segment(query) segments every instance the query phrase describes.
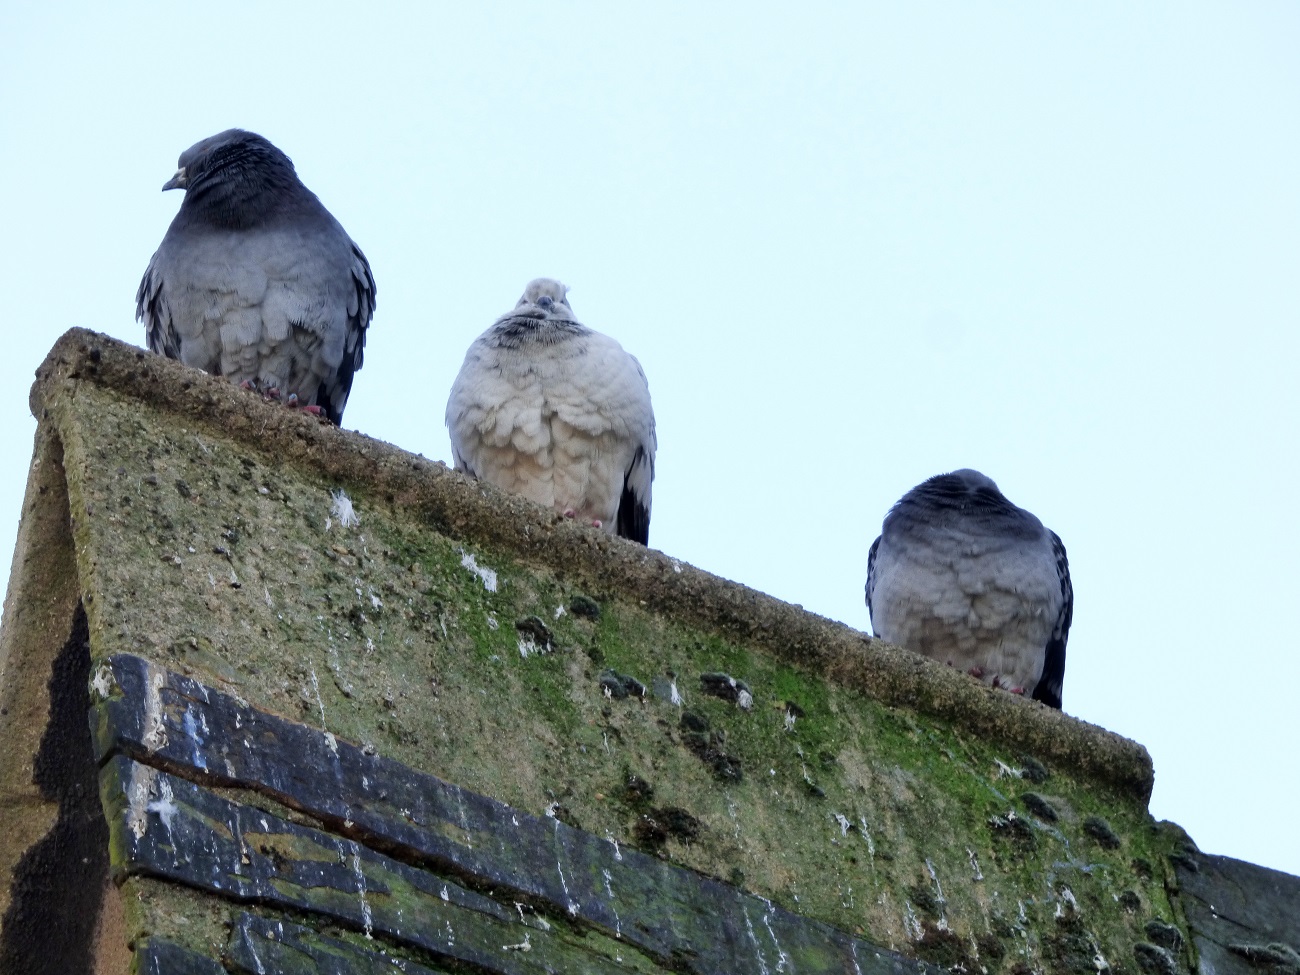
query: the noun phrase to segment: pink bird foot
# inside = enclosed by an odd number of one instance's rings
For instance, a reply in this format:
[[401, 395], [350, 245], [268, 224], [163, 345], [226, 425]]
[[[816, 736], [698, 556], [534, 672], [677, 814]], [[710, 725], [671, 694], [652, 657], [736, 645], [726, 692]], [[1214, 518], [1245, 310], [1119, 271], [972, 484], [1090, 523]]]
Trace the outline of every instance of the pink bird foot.
[[303, 405], [300, 400], [297, 394], [291, 394], [285, 402], [286, 407], [300, 411], [305, 414], [312, 416], [323, 424], [330, 426], [331, 422], [319, 405], [313, 404]]
[[[273, 401], [277, 402], [281, 401], [281, 392], [279, 388], [274, 386], [263, 387], [258, 380], [244, 380], [239, 385], [241, 389], [260, 394], [265, 401]], [[289, 400], [296, 400], [296, 396], [292, 393]]]
[[1004, 690], [1010, 693], [1023, 696], [1026, 693], [1024, 687], [1012, 685], [1004, 680], [999, 674], [992, 679], [992, 687]]
[[296, 409], [300, 409], [304, 412], [317, 416], [322, 416], [322, 409], [317, 405], [313, 404], [307, 405], [302, 404], [297, 393], [291, 393], [285, 402], [286, 407]]

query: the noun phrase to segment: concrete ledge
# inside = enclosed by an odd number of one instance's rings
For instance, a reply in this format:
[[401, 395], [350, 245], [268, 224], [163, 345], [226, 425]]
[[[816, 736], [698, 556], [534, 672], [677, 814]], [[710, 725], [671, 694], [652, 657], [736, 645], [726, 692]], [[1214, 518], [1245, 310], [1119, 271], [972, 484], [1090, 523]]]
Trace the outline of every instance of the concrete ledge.
[[780, 659], [881, 701], [952, 722], [956, 728], [1030, 752], [1146, 802], [1153, 786], [1153, 767], [1147, 749], [1128, 739], [1035, 702], [992, 690], [948, 668], [772, 597], [682, 563], [662, 553], [573, 524], [522, 499], [506, 495], [445, 467], [357, 433], [342, 431], [265, 404], [228, 383], [97, 333], [75, 328], [62, 336], [38, 371], [31, 398], [32, 412], [40, 420], [57, 412], [59, 397], [74, 396], [77, 383], [88, 382], [243, 441], [277, 462], [309, 466], [322, 477], [416, 513], [448, 537], [490, 545], [577, 578], [595, 591], [635, 592], [648, 609], [747, 642]]
[[[0, 960], [24, 972], [39, 960], [38, 919], [67, 908], [83, 918], [63, 968], [117, 973], [172, 957], [257, 968], [248, 951], [299, 952], [308, 971], [364, 966], [393, 954], [433, 971], [473, 948], [441, 927], [414, 937], [396, 900], [381, 926], [357, 901], [356, 867], [386, 888], [428, 884], [441, 911], [442, 878], [505, 925], [538, 923], [555, 958], [572, 949], [636, 971], [722, 972], [734, 940], [775, 972], [788, 950], [800, 971], [838, 971], [866, 954], [889, 969], [1132, 975], [1151, 966], [1195, 964], [1171, 858], [1185, 856], [1182, 832], [1150, 820], [1151, 760], [1142, 746], [661, 554], [573, 523], [386, 444], [325, 426], [218, 380], [92, 332], [70, 331], [42, 364], [30, 401], [40, 424], [0, 642], [0, 804], [13, 822], [0, 836]], [[472, 797], [507, 827], [496, 866], [442, 844], [469, 840]], [[545, 969], [480, 923], [476, 965], [523, 972]], [[442, 791], [445, 812], [429, 821], [414, 797]], [[150, 678], [128, 693], [125, 662]], [[330, 884], [285, 885], [318, 869]], [[342, 490], [361, 522], [340, 519]], [[626, 923], [645, 925], [641, 942], [621, 935]], [[98, 752], [84, 724], [92, 700]], [[708, 925], [730, 910], [725, 938]], [[565, 839], [560, 859], [535, 854]], [[512, 896], [538, 915], [517, 918]], [[397, 781], [445, 784], [402, 791]]]

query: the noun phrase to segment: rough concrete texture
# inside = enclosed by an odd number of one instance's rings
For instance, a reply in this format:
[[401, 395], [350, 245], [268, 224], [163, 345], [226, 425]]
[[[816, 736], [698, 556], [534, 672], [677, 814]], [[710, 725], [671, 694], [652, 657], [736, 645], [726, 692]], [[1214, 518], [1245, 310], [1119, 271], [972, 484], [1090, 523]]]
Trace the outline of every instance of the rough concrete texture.
[[[544, 814], [717, 878], [902, 954], [969, 971], [1136, 972], [1151, 965], [1149, 923], [1185, 929], [1172, 862], [1186, 838], [1147, 815], [1152, 763], [1142, 746], [1063, 714], [1001, 692], [841, 625], [492, 490], [436, 463], [273, 405], [223, 382], [91, 332], [75, 330], [63, 336], [39, 371], [31, 402], [40, 427], [0, 644], [0, 805], [6, 820], [0, 851], [6, 878], [56, 821], [60, 804], [33, 785], [32, 770], [50, 709], [51, 668], [83, 602], [93, 670], [114, 653], [136, 654], [275, 712], [534, 814]], [[156, 935], [208, 953], [224, 944], [235, 908], [161, 881], [134, 876], [121, 889], [127, 939]], [[1167, 953], [1176, 970], [1195, 964], [1189, 937]], [[238, 797], [291, 820], [297, 815], [260, 796]], [[14, 891], [6, 880], [0, 910], [9, 911]]]
[[1175, 859], [1181, 897], [1202, 971], [1225, 975], [1300, 975], [1300, 878], [1234, 859], [1189, 850]]

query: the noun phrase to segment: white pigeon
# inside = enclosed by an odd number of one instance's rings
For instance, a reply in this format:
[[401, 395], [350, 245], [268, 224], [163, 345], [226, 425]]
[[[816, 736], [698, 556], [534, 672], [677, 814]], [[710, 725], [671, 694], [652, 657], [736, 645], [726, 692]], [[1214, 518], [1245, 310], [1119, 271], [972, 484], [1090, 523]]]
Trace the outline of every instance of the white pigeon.
[[647, 544], [656, 448], [655, 424], [647, 381], [639, 362], [614, 340], [577, 322], [566, 296], [568, 288], [555, 280], [540, 278], [530, 282], [515, 308], [501, 317], [472, 344], [451, 391], [446, 413], [455, 467], [497, 487], [626, 538]]
[[933, 477], [909, 491], [889, 512], [869, 553], [866, 601], [876, 636], [960, 669], [993, 685], [1060, 708], [1068, 633], [1072, 617], [1073, 594], [1065, 548], [1057, 535], [1044, 527], [1037, 517], [1007, 501], [993, 481], [977, 471], [965, 469]]

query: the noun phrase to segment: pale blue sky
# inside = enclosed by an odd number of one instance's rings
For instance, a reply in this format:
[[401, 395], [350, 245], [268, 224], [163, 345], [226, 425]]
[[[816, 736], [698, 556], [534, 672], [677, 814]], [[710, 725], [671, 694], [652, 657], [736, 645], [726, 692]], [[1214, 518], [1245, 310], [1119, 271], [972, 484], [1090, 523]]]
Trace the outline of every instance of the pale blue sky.
[[253, 129], [275, 141], [372, 260], [379, 307], [344, 425], [440, 460], [450, 457], [442, 407], [468, 343], [538, 275], [564, 279], [580, 319], [616, 337], [642, 360], [654, 397], [661, 440], [650, 543], [675, 556], [865, 630], [865, 554], [890, 503], [927, 475], [971, 465], [1063, 536], [1077, 594], [1064, 691], [1066, 711], [1141, 741], [1156, 761], [1155, 816], [1180, 822], [1205, 849], [1300, 873], [1296, 616], [1300, 609], [1297, 362], [1300, 358], [1300, 10], [1292, 3], [1058, 4], [572, 4], [9, 4], [0, 10], [0, 180], [5, 199], [0, 261], [9, 319], [0, 386], [0, 553], [11, 552], [34, 427], [26, 406], [31, 374], [59, 333], [79, 324], [140, 344], [133, 292], [180, 199], [159, 191], [184, 147], [230, 125]]

